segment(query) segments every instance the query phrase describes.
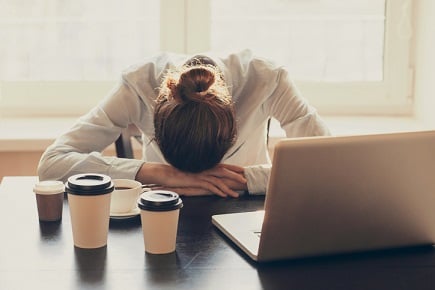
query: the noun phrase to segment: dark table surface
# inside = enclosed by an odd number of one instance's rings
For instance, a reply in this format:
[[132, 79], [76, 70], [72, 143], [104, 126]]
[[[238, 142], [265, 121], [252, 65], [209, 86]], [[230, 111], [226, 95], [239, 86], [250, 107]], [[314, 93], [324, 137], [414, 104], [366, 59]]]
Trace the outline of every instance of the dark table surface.
[[32, 189], [37, 177], [5, 177], [0, 187], [0, 290], [23, 289], [206, 289], [412, 289], [435, 289], [435, 251], [430, 247], [303, 259], [260, 264], [253, 262], [218, 231], [211, 223], [211, 214], [257, 210], [263, 208], [264, 197], [244, 197], [237, 199], [224, 199], [212, 196], [183, 198], [185, 206], [181, 210], [176, 252], [168, 255], [151, 255], [144, 252], [142, 232], [139, 218], [124, 220], [111, 220], [107, 247], [94, 250], [75, 249], [73, 242], [67, 200], [64, 204], [63, 220], [59, 223], [39, 223], [34, 194]]

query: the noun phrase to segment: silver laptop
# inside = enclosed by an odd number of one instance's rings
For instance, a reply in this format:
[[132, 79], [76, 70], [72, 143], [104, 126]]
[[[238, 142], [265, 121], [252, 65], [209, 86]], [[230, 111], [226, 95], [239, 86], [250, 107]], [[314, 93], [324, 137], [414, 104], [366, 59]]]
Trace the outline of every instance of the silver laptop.
[[395, 133], [353, 136], [286, 139], [279, 142], [275, 148], [272, 169], [265, 201], [264, 211], [214, 215], [212, 219], [213, 224], [225, 234], [254, 260], [264, 261], [346, 253], [370, 250], [434, 244], [435, 240], [435, 131]]

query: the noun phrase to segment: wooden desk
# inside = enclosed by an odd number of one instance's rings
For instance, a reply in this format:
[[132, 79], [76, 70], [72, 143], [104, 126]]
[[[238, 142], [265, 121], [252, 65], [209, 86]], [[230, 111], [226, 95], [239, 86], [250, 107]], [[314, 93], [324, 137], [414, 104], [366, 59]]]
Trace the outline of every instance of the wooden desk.
[[38, 223], [35, 198], [32, 188], [36, 181], [36, 177], [5, 177], [0, 187], [0, 290], [25, 289], [172, 289], [248, 289], [252, 290], [259, 289], [435, 289], [435, 251], [431, 248], [425, 248], [307, 259], [261, 264], [253, 263], [211, 225], [211, 214], [262, 209], [264, 200], [260, 197], [233, 199], [223, 199], [216, 197], [183, 198], [185, 205], [181, 212], [176, 253], [162, 256], [144, 254], [142, 233], [139, 219], [120, 221], [111, 221], [107, 247], [99, 250], [80, 250], [73, 246], [68, 206], [65, 200], [63, 218], [60, 223]]

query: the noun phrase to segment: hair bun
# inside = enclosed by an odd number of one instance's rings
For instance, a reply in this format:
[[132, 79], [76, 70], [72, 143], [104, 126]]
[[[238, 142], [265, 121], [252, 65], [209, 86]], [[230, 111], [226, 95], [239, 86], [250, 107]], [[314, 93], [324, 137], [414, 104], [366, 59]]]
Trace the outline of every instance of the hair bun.
[[216, 103], [224, 105], [228, 105], [232, 102], [231, 97], [224, 81], [221, 71], [216, 67], [208, 65], [201, 65], [199, 66], [184, 66], [176, 70], [169, 71], [162, 83], [159, 94], [157, 98], [157, 102], [175, 101], [177, 103], [197, 102], [200, 103]]
[[194, 67], [182, 73], [180, 76], [178, 84], [176, 86], [176, 92], [173, 97], [177, 96], [183, 101], [203, 101], [207, 99], [209, 88], [214, 84], [216, 79], [214, 71], [207, 67]]

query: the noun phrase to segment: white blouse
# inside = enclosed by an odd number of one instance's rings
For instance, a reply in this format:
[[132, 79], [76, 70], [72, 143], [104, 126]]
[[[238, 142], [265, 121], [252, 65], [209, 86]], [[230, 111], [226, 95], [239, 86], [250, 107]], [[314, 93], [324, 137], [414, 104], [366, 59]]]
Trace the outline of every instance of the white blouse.
[[[134, 179], [142, 164], [147, 161], [167, 163], [156, 143], [152, 140], [154, 135], [153, 116], [154, 101], [157, 96], [159, 87], [167, 69], [182, 65], [190, 56], [163, 53], [139, 65], [131, 67], [123, 73], [121, 81], [113, 91], [88, 113], [80, 118], [70, 130], [58, 137], [54, 143], [48, 147], [41, 158], [38, 168], [39, 180], [53, 179], [65, 181], [71, 175], [87, 172], [103, 173], [115, 178], [123, 178]], [[245, 175], [248, 181], [248, 190], [250, 194], [265, 194], [270, 170], [270, 161], [266, 144], [267, 124], [269, 118], [274, 116], [289, 137], [313, 136], [330, 134], [328, 128], [318, 115], [315, 109], [306, 102], [290, 79], [286, 70], [264, 59], [254, 57], [251, 51], [246, 50], [222, 58], [208, 54], [218, 65], [222, 71], [235, 105], [238, 133], [236, 142], [223, 158], [222, 163], [233, 164], [245, 167]], [[102, 151], [116, 140], [122, 130], [130, 124], [136, 125], [143, 132], [143, 160], [125, 159], [100, 155]]]

